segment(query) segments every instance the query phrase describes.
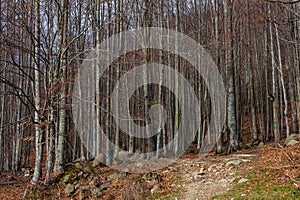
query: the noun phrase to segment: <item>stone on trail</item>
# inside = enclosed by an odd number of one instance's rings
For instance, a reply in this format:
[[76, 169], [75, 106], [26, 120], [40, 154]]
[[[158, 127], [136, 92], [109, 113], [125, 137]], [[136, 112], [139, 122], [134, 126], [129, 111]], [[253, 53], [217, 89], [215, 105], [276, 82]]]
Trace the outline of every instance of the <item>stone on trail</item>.
[[240, 160], [232, 160], [226, 163], [226, 167], [235, 166], [236, 166], [240, 165], [242, 161]]
[[71, 184], [67, 184], [65, 188], [65, 192], [66, 196], [70, 196], [75, 190], [74, 186]]
[[249, 179], [243, 178], [239, 180], [238, 183], [238, 184], [245, 183], [249, 181]]

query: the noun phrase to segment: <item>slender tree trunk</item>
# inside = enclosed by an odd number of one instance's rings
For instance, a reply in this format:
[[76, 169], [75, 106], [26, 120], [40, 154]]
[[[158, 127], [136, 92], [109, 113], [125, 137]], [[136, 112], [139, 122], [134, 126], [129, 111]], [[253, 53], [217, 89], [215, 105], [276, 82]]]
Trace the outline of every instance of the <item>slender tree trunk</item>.
[[40, 105], [41, 101], [40, 90], [40, 57], [39, 59], [40, 53], [40, 3], [39, 1], [35, 1], [35, 6], [34, 10], [35, 16], [35, 27], [34, 32], [35, 36], [34, 45], [34, 78], [34, 94], [35, 110], [34, 114], [35, 136], [35, 164], [33, 178], [32, 176], [31, 183], [35, 185], [40, 178], [41, 174], [41, 169], [42, 147], [41, 145], [42, 133], [40, 125]]
[[[300, 53], [300, 46], [299, 42], [300, 28], [300, 24], [299, 20], [293, 20], [295, 24], [294, 25], [294, 31], [292, 35], [294, 40], [293, 57], [295, 58], [293, 59], [295, 71], [296, 87], [296, 108], [297, 112], [298, 128], [299, 128], [298, 130], [300, 133], [300, 66], [300, 57], [299, 59]], [[294, 7], [295, 12], [298, 13], [300, 12], [300, 8], [299, 3]]]
[[272, 24], [271, 21], [269, 25], [270, 37], [270, 47], [272, 63], [272, 90], [274, 99], [273, 102], [273, 120], [275, 143], [275, 144], [277, 147], [280, 141], [279, 125], [278, 122], [278, 110], [277, 95], [276, 90], [277, 92], [276, 70], [277, 72], [276, 68], [274, 51], [273, 34], [272, 28]]
[[60, 81], [62, 85], [61, 88], [59, 98], [60, 102], [59, 105], [59, 111], [58, 132], [57, 141], [56, 145], [55, 154], [55, 161], [54, 172], [62, 171], [62, 166], [64, 163], [64, 144], [66, 128], [66, 112], [67, 94], [66, 96], [67, 90], [67, 59], [66, 50], [67, 42], [68, 16], [68, 0], [61, 0], [59, 8], [61, 12], [58, 18], [58, 25], [59, 29], [58, 38], [57, 42], [59, 47], [58, 49], [59, 55], [59, 65], [58, 69], [60, 70]]
[[[5, 101], [6, 99], [4, 94], [1, 99], [1, 111], [0, 128], [0, 172], [2, 172], [4, 168], [4, 135], [4, 125], [5, 111], [4, 113], [5, 107]], [[6, 64], [4, 64], [3, 77], [6, 77]], [[3, 83], [2, 86], [2, 91], [6, 91], [6, 84]], [[7, 53], [6, 52], [4, 57], [6, 58]]]
[[286, 136], [288, 137], [290, 134], [289, 124], [288, 117], [288, 105], [287, 94], [285, 86], [285, 83], [283, 75], [281, 53], [280, 43], [279, 39], [279, 35], [278, 31], [277, 24], [275, 24], [275, 28], [277, 44], [278, 52], [279, 67], [280, 79], [282, 87], [284, 102], [284, 113], [286, 128]]
[[[264, 74], [265, 85], [266, 85], [264, 96], [262, 93], [263, 99], [266, 99], [266, 133], [264, 137], [264, 142], [266, 142], [270, 140], [269, 136], [272, 131], [272, 127], [270, 123], [272, 121], [271, 117], [270, 104], [270, 99], [269, 99], [266, 97], [270, 94], [269, 87], [269, 73], [268, 53], [268, 24], [266, 21], [264, 24], [264, 35], [263, 33], [264, 42], [263, 60]], [[268, 12], [267, 9], [268, 9], [266, 4], [264, 9], [265, 9], [266, 14]]]
[[[178, 134], [174, 135], [175, 147], [175, 149], [174, 152], [176, 156], [179, 151], [179, 138], [180, 138], [179, 134], [181, 134], [179, 131], [179, 103], [176, 99], [175, 101], [174, 127], [173, 132], [174, 130], [174, 134], [176, 133]], [[175, 22], [175, 31], [178, 32], [180, 31], [180, 16], [179, 6], [180, 2], [181, 1], [177, 0], [175, 2], [176, 9]], [[180, 63], [180, 59], [179, 55], [175, 55], [175, 70], [177, 71], [181, 70], [179, 69]], [[179, 81], [178, 83], [179, 78], [179, 74], [177, 72], [175, 75], [175, 91], [178, 92], [179, 92]], [[177, 52], [179, 47], [177, 46], [175, 46], [175, 52]], [[174, 39], [177, 40], [177, 38]]]
[[[215, 49], [216, 59], [215, 61], [217, 66], [219, 67], [220, 63], [220, 60], [219, 55], [220, 57], [219, 50], [219, 2], [218, 0], [214, 0], [215, 9], [214, 12], [215, 31]], [[223, 144], [222, 137], [222, 133], [220, 133], [216, 139], [216, 147], [217, 145], [216, 152], [218, 153], [222, 153], [223, 149], [224, 149]], [[204, 123], [203, 126], [204, 128]], [[200, 27], [200, 24], [199, 25]], [[199, 39], [200, 41], [200, 38]]]
[[227, 120], [229, 132], [229, 143], [228, 152], [235, 151], [239, 148], [237, 137], [236, 117], [236, 113], [235, 90], [235, 71], [233, 63], [232, 48], [232, 11], [233, 7], [232, 2], [231, 0], [224, 0], [224, 19], [225, 41], [225, 62], [227, 73]]
[[[293, 133], [297, 133], [298, 131], [297, 114], [296, 106], [295, 91], [295, 83], [293, 75], [294, 75], [294, 71], [290, 68], [289, 64], [287, 64], [288, 77], [289, 85], [289, 94], [291, 106], [292, 116], [292, 127]], [[288, 56], [288, 60], [290, 61], [290, 56]]]

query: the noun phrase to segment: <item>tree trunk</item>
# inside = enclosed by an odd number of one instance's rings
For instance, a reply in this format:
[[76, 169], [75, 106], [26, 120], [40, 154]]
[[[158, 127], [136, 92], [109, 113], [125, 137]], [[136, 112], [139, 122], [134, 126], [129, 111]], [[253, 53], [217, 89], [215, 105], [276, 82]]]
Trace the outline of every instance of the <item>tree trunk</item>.
[[61, 12], [58, 18], [58, 25], [59, 31], [57, 39], [58, 47], [57, 51], [59, 52], [58, 57], [59, 61], [58, 62], [58, 67], [60, 74], [60, 80], [61, 86], [59, 98], [60, 102], [59, 103], [59, 112], [58, 131], [56, 147], [55, 152], [55, 161], [54, 172], [58, 172], [62, 170], [62, 167], [64, 163], [64, 144], [66, 128], [66, 118], [67, 88], [67, 54], [66, 50], [67, 42], [68, 17], [68, 0], [61, 0], [59, 8]]
[[229, 141], [228, 152], [235, 151], [239, 148], [237, 137], [236, 117], [236, 113], [235, 90], [235, 71], [233, 63], [232, 48], [232, 12], [233, 8], [232, 1], [230, 0], [224, 0], [224, 26], [225, 34], [224, 32], [225, 42], [225, 62], [227, 73], [227, 121], [229, 132]]
[[[276, 66], [275, 61], [274, 48], [273, 37], [272, 24], [270, 21], [269, 25], [270, 37], [270, 47], [272, 63], [272, 88], [274, 100], [273, 101], [273, 120], [275, 143], [275, 144], [277, 147], [280, 141], [279, 125], [278, 122], [278, 113], [277, 92], [276, 94], [277, 89]], [[270, 10], [269, 11], [270, 13]]]
[[35, 25], [34, 34], [35, 36], [34, 45], [34, 95], [35, 109], [34, 114], [35, 136], [35, 164], [33, 178], [32, 176], [31, 183], [35, 185], [40, 178], [41, 174], [41, 170], [42, 146], [41, 142], [42, 138], [42, 133], [40, 125], [40, 105], [41, 101], [40, 90], [40, 40], [40, 2], [36, 0], [34, 9], [35, 17]]
[[280, 43], [279, 39], [279, 35], [277, 25], [275, 22], [275, 28], [277, 44], [278, 52], [279, 67], [280, 79], [282, 87], [284, 102], [284, 113], [286, 128], [286, 136], [288, 137], [290, 134], [289, 124], [288, 117], [288, 105], [287, 94], [285, 86], [284, 76], [283, 75], [281, 53]]

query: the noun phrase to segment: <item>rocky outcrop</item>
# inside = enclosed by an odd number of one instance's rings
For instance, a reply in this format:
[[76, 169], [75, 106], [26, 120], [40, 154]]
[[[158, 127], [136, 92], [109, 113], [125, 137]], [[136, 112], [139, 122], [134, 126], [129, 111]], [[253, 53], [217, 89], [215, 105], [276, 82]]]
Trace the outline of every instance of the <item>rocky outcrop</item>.
[[[104, 190], [108, 187], [110, 183], [109, 181], [104, 183], [100, 181], [98, 176], [97, 175], [97, 174], [102, 173], [98, 168], [94, 168], [89, 162], [75, 162], [77, 163], [72, 163], [65, 166], [64, 171], [63, 173], [58, 176], [57, 175], [56, 182], [63, 184], [65, 184], [65, 188], [64, 192], [67, 197], [69, 197], [76, 194], [79, 194], [80, 199], [85, 199], [85, 198], [90, 196], [94, 198], [96, 198], [100, 197], [103, 191]], [[84, 179], [86, 181], [81, 181]], [[114, 179], [114, 177], [111, 178]]]
[[298, 145], [300, 142], [300, 134], [294, 134], [290, 135], [290, 136], [286, 138], [285, 142], [285, 146], [287, 147], [294, 146]]

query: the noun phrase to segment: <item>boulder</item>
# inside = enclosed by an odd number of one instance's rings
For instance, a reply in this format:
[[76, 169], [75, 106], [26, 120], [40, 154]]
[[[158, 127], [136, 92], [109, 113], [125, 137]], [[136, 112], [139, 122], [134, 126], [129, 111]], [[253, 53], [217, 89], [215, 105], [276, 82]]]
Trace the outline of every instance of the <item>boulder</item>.
[[263, 148], [264, 146], [264, 142], [260, 142], [258, 146], [258, 148]]
[[[296, 141], [299, 141], [300, 139], [300, 134], [294, 134], [290, 135], [290, 136], [286, 138], [285, 142], [285, 146], [288, 146], [288, 142], [289, 143], [291, 143], [289, 145], [292, 146], [290, 145], [295, 146], [296, 145], [295, 142]], [[294, 141], [292, 141], [293, 139]], [[294, 145], [292, 145], [293, 143]], [[290, 142], [291, 141], [293, 142]]]
[[299, 141], [295, 140], [289, 140], [286, 145], [287, 147], [294, 146], [295, 146], [300, 143]]
[[99, 154], [98, 154], [92, 162], [92, 166], [95, 167], [99, 165], [104, 162], [104, 155], [105, 154], [101, 153]]

